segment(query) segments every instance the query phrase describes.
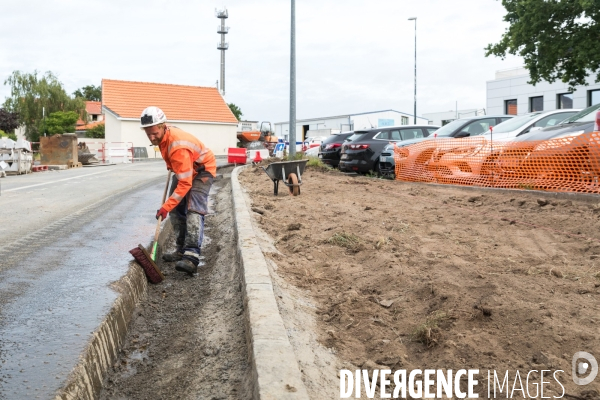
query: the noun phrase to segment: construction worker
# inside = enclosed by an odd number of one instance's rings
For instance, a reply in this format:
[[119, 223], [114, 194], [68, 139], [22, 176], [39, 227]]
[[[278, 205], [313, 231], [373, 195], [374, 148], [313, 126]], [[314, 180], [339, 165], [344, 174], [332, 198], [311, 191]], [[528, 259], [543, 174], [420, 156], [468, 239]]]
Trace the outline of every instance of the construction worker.
[[208, 211], [208, 197], [211, 186], [216, 175], [216, 160], [213, 152], [194, 136], [173, 126], [166, 125], [167, 120], [163, 111], [157, 107], [152, 106], [145, 109], [141, 115], [141, 127], [153, 145], [158, 146], [169, 170], [174, 173], [170, 188], [170, 196], [157, 212], [156, 217], [162, 216], [163, 221], [169, 214], [176, 238], [176, 252], [164, 254], [163, 259], [169, 262], [176, 261], [175, 269], [192, 275], [196, 273], [200, 262], [201, 248], [204, 230], [204, 218]]

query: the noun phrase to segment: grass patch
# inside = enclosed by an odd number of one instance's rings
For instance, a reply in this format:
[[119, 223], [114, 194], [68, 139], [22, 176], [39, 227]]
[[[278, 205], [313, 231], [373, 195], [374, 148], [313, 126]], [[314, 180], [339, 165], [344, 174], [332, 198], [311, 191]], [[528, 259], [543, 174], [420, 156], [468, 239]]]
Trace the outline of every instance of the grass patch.
[[332, 170], [332, 168], [326, 164], [323, 163], [322, 160], [316, 157], [308, 157], [308, 161], [306, 165], [306, 167], [311, 169], [312, 170], [316, 170], [322, 172], [328, 172]]
[[412, 339], [416, 341], [420, 342], [424, 344], [428, 347], [432, 347], [438, 344], [439, 340], [441, 336], [441, 332], [439, 326], [440, 323], [449, 319], [449, 316], [445, 312], [437, 311], [430, 315], [423, 324], [419, 325], [412, 333]]
[[319, 158], [315, 157], [308, 157], [307, 167], [316, 167], [318, 168], [325, 167], [325, 165]]
[[289, 161], [302, 160], [304, 157], [304, 153], [300, 152], [296, 152], [294, 156], [292, 158], [292, 156], [288, 154], [283, 157], [284, 162], [285, 161]]
[[350, 234], [343, 232], [337, 232], [326, 241], [331, 244], [349, 249], [355, 249], [359, 245], [360, 241], [356, 235]]

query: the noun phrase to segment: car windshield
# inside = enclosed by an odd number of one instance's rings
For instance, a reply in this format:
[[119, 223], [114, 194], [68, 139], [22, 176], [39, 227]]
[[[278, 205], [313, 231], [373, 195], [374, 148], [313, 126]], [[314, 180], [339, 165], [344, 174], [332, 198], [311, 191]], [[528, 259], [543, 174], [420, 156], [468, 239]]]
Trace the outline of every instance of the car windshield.
[[430, 137], [434, 136], [437, 137], [448, 137], [459, 128], [467, 122], [467, 120], [462, 119], [460, 120], [455, 120], [451, 122], [437, 130], [432, 134], [431, 133]]
[[588, 122], [595, 121], [596, 113], [594, 112], [600, 108], [600, 103], [595, 105], [594, 105], [583, 110], [569, 118], [562, 121], [561, 125], [566, 124], [577, 122]]
[[[543, 113], [538, 112], [536, 113], [532, 113], [512, 118], [501, 123], [493, 127], [493, 133], [502, 133], [514, 131], [523, 126], [529, 123], [538, 116]], [[484, 134], [489, 135], [490, 133], [489, 131]]]

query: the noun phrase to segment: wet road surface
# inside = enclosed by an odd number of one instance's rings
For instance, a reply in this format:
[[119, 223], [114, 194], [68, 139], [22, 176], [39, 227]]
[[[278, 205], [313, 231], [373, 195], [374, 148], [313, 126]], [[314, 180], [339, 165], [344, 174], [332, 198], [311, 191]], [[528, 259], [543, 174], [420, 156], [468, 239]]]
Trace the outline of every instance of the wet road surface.
[[0, 206], [2, 228], [0, 232], [0, 399], [48, 399], [63, 383], [77, 362], [79, 355], [116, 297], [116, 292], [109, 286], [125, 273], [132, 258], [128, 251], [139, 243], [148, 244], [153, 238], [156, 221], [155, 214], [159, 207], [166, 178], [166, 171], [163, 163], [148, 162], [107, 168], [115, 169], [90, 176], [87, 169], [69, 170], [62, 174], [40, 176], [32, 175], [21, 181], [15, 178], [3, 179]]

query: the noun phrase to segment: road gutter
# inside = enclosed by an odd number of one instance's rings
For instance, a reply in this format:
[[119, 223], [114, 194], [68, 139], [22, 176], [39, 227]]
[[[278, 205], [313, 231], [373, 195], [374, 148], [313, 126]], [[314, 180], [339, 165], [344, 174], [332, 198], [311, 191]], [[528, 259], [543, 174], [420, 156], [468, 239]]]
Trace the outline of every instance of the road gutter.
[[[238, 178], [239, 173], [244, 167], [237, 167], [232, 172], [231, 179], [235, 224], [237, 239], [237, 260], [242, 268], [242, 287], [247, 340], [251, 358], [251, 376], [254, 400], [309, 400], [295, 356], [278, 309], [268, 268], [252, 227], [250, 214]], [[143, 271], [133, 260], [126, 274], [111, 286], [119, 293], [106, 316], [94, 332], [88, 344], [80, 356], [79, 361], [67, 379], [63, 387], [57, 391], [54, 400], [94, 400], [99, 396], [108, 370], [117, 359], [127, 334], [136, 307], [147, 295], [147, 280]], [[170, 224], [165, 224], [161, 230], [159, 237], [159, 247], [163, 248], [171, 229]], [[218, 169], [229, 166], [229, 165], [218, 166]]]

